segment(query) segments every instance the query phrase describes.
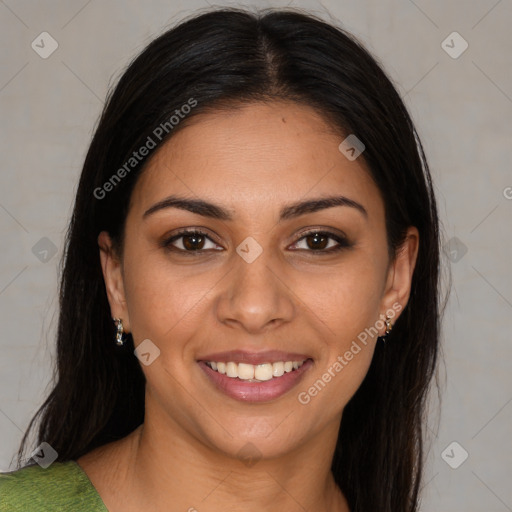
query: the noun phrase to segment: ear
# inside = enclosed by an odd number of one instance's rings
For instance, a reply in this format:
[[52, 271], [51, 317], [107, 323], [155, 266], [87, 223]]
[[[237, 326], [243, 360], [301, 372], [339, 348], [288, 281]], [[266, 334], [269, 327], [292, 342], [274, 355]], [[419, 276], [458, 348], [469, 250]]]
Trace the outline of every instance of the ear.
[[389, 266], [385, 291], [381, 303], [381, 317], [385, 317], [387, 311], [393, 310], [394, 314], [390, 322], [394, 324], [405, 307], [409, 299], [413, 274], [417, 258], [419, 245], [419, 233], [416, 227], [410, 226], [407, 231], [405, 239], [402, 245], [398, 248], [394, 259]]
[[100, 258], [104, 280], [112, 317], [119, 318], [123, 321], [123, 328], [125, 333], [130, 332], [130, 325], [124, 290], [124, 283], [122, 269], [122, 263], [113, 246], [113, 244], [108, 232], [102, 230], [97, 239], [100, 250]]

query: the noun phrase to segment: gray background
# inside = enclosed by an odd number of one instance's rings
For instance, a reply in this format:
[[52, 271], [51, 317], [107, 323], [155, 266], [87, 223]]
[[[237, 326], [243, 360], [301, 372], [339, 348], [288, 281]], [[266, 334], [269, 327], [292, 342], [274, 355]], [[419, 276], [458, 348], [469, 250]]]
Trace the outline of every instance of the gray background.
[[[427, 461], [422, 511], [512, 512], [512, 447], [511, 324], [512, 302], [511, 243], [512, 187], [511, 163], [512, 116], [512, 0], [446, 1], [377, 0], [365, 1], [323, 1], [227, 4], [222, 5], [293, 6], [307, 8], [328, 20], [332, 16], [365, 43], [393, 78], [416, 123], [433, 172], [443, 226], [447, 268], [451, 268], [453, 287], [442, 332], [445, 363], [439, 371], [443, 393], [440, 413], [435, 399], [429, 417], [431, 448]], [[9, 470], [23, 432], [49, 388], [55, 327], [58, 264], [81, 165], [106, 93], [130, 59], [154, 37], [192, 11], [209, 5], [200, 1], [153, 0], [145, 2], [84, 0], [56, 1], [0, 0], [0, 104], [2, 108], [0, 194], [1, 269], [0, 277], [0, 471]], [[58, 42], [58, 49], [45, 60], [30, 45], [45, 30]], [[447, 37], [456, 30], [470, 46], [457, 59], [447, 54], [460, 51], [464, 41]], [[470, 455], [461, 465], [463, 449]]]

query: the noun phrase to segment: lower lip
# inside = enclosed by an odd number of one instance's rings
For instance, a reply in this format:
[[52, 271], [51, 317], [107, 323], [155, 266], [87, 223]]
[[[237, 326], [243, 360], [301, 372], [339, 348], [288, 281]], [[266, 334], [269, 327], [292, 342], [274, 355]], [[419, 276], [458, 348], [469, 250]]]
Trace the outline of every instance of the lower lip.
[[249, 382], [235, 378], [228, 377], [212, 369], [203, 361], [198, 362], [199, 365], [213, 384], [218, 389], [228, 396], [237, 400], [251, 402], [264, 402], [273, 400], [279, 398], [299, 383], [305, 373], [313, 364], [313, 360], [309, 359], [299, 368], [283, 375], [283, 376], [260, 382]]

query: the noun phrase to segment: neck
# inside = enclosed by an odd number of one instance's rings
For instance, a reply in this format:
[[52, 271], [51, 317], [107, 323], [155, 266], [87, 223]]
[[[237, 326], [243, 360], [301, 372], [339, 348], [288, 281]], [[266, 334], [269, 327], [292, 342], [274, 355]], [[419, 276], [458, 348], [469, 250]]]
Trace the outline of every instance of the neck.
[[167, 510], [172, 500], [174, 510], [215, 512], [229, 510], [247, 509], [274, 512], [285, 510], [304, 510], [349, 512], [347, 502], [335, 482], [329, 467], [334, 446], [315, 446], [313, 442], [290, 455], [268, 459], [249, 458], [244, 461], [234, 459], [203, 445], [183, 432], [175, 431], [169, 436], [169, 431], [157, 422], [147, 421], [131, 434], [125, 460], [116, 475], [125, 490], [120, 493], [126, 495], [126, 489], [131, 494], [130, 501], [134, 510], [145, 510], [148, 506], [152, 511]]
[[263, 510], [270, 512], [314, 510], [318, 512], [350, 512], [344, 496], [335, 483], [330, 468], [341, 418], [333, 422], [311, 439], [305, 441], [293, 451], [264, 458], [253, 444], [246, 443], [242, 452], [248, 456], [232, 455], [192, 433], [192, 429], [183, 428], [167, 415], [151, 408], [151, 402], [146, 404], [146, 422], [123, 439], [101, 447], [77, 460], [93, 483], [108, 509], [113, 512], [168, 511], [170, 502], [173, 509], [190, 512], [216, 512], [228, 510]]

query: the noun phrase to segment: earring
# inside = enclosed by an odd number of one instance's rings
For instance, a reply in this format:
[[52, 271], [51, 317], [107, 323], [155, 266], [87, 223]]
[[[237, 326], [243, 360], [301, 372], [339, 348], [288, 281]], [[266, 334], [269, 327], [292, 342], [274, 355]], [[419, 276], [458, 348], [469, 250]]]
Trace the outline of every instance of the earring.
[[112, 318], [115, 323], [117, 328], [116, 337], [116, 342], [117, 346], [122, 346], [124, 345], [123, 336], [123, 329], [122, 320], [119, 318]]
[[389, 335], [391, 331], [393, 326], [391, 322], [390, 317], [386, 316], [385, 323], [386, 325], [386, 329], [384, 339]]

